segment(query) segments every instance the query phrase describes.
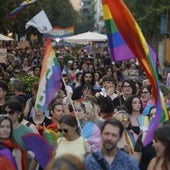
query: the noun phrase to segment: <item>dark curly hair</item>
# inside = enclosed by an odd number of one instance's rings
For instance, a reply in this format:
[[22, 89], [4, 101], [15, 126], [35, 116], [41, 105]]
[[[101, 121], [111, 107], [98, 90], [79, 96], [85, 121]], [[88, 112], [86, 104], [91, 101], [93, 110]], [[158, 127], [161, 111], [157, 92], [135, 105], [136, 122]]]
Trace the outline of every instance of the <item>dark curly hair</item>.
[[114, 107], [113, 102], [109, 96], [107, 96], [99, 95], [97, 98], [98, 105], [101, 107], [101, 111], [99, 112], [104, 113], [108, 113], [108, 114], [113, 112], [114, 111]]
[[132, 112], [132, 103], [134, 98], [138, 98], [139, 99], [141, 104], [141, 108], [140, 113], [142, 113], [142, 102], [139, 96], [137, 95], [133, 95], [131, 96], [126, 100], [124, 104], [126, 107], [128, 111], [128, 114], [131, 114]]

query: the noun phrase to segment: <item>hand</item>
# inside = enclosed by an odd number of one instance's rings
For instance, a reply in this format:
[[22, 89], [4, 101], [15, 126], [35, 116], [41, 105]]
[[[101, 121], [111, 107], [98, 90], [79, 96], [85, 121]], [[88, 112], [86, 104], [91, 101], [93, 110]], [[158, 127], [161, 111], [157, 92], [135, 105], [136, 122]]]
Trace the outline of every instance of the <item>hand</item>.
[[126, 144], [125, 144], [123, 148], [124, 151], [128, 153], [130, 153], [130, 145]]
[[85, 149], [86, 155], [91, 153], [92, 151], [91, 145], [87, 142], [85, 142]]
[[30, 151], [27, 151], [27, 154], [30, 159], [35, 159], [35, 155], [34, 152]]

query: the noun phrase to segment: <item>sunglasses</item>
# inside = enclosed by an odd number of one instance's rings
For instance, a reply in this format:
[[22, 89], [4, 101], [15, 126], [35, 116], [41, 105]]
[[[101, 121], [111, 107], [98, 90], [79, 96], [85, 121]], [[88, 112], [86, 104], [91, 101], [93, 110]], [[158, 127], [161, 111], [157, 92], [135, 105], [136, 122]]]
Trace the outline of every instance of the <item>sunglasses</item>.
[[4, 111], [5, 116], [6, 115], [8, 114], [11, 115], [15, 115], [13, 114], [17, 112], [15, 111], [9, 110], [11, 111]]
[[142, 94], [146, 94], [150, 92], [143, 91], [143, 92], [140, 93]]
[[65, 132], [63, 133], [68, 133], [70, 131], [67, 129], [59, 129], [57, 130], [61, 133]]

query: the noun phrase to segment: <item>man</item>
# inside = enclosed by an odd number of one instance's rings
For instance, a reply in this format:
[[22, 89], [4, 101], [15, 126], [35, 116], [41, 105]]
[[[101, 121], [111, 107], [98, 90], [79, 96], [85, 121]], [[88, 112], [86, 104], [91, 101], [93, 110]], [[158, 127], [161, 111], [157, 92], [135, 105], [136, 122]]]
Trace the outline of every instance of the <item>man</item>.
[[94, 91], [94, 87], [93, 89], [95, 83], [94, 82], [94, 74], [92, 72], [88, 71], [85, 72], [83, 72], [81, 79], [81, 81], [80, 86], [79, 86], [73, 91], [72, 100], [77, 100], [82, 98], [84, 94], [83, 95], [83, 90], [85, 93], [85, 88], [88, 93], [89, 89], [91, 92]]
[[33, 67], [33, 75], [39, 77], [40, 77], [41, 71], [41, 66], [39, 65], [37, 65]]
[[29, 95], [25, 94], [24, 91], [24, 85], [22, 81], [18, 79], [16, 79], [11, 82], [12, 91], [14, 95], [15, 96], [11, 96], [10, 99], [16, 99], [20, 101], [22, 104], [24, 109], [26, 104], [26, 103], [29, 98]]
[[118, 149], [117, 145], [121, 138], [123, 133], [124, 128], [121, 122], [117, 120], [113, 119], [109, 119], [108, 121], [107, 119], [102, 127], [101, 131], [102, 145], [102, 149], [97, 151], [92, 154], [87, 156], [84, 161], [84, 165], [85, 164], [87, 170], [139, 170], [139, 168], [137, 164], [133, 158], [122, 150]]

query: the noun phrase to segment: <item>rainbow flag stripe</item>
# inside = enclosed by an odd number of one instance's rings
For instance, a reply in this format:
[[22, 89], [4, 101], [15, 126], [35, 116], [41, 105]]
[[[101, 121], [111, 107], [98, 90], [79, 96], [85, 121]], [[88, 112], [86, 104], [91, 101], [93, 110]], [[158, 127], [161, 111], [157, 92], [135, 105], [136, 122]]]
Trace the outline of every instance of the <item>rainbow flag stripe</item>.
[[[133, 58], [135, 58], [135, 56], [134, 54], [128, 46], [124, 39], [117, 28], [116, 24], [115, 23], [109, 8], [107, 4], [106, 6], [106, 3], [103, 3], [103, 10], [105, 23], [108, 39], [109, 46], [111, 59], [114, 61], [118, 61], [127, 60]], [[148, 44], [149, 52], [150, 52], [152, 57], [154, 61], [154, 64], [156, 64], [157, 57], [156, 54], [150, 46]]]
[[130, 152], [132, 156], [134, 153], [135, 144], [135, 140], [132, 133], [127, 131], [126, 129], [125, 133], [125, 137], [128, 145], [129, 143], [130, 147]]
[[46, 43], [46, 46], [45, 53], [43, 61], [41, 74], [40, 77], [40, 81], [37, 95], [35, 107], [39, 110], [44, 111], [42, 112], [46, 111], [47, 108], [49, 103], [50, 103], [60, 86], [60, 81], [62, 77], [61, 73], [61, 69], [57, 59], [55, 55], [54, 51], [52, 48], [50, 40], [48, 39]]
[[15, 9], [8, 14], [6, 15], [6, 19], [10, 19], [15, 16], [21, 12], [27, 7], [36, 1], [37, 0], [26, 0], [24, 1]]

